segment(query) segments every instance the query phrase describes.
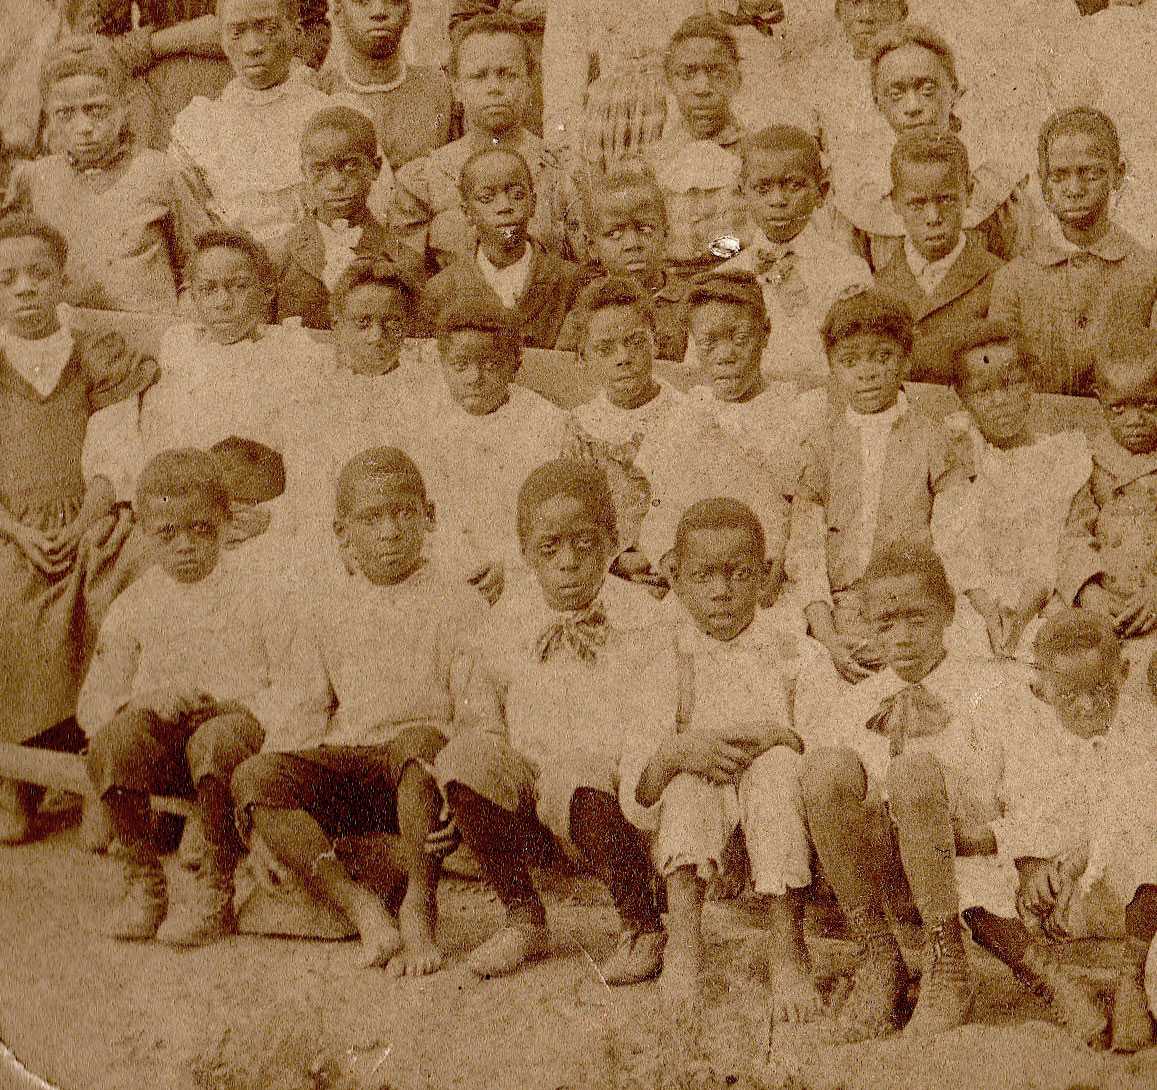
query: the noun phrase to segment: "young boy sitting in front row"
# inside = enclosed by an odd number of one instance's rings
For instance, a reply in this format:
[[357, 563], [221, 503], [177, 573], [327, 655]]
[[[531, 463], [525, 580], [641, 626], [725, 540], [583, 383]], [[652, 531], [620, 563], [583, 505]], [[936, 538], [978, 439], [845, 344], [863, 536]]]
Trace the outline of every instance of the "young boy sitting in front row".
[[459, 185], [464, 213], [477, 238], [477, 249], [446, 267], [430, 281], [425, 293], [426, 307], [434, 316], [451, 301], [466, 296], [488, 296], [509, 311], [523, 330], [525, 346], [552, 350], [577, 292], [578, 270], [528, 235], [536, 204], [535, 186], [530, 169], [522, 155], [512, 148], [496, 146], [473, 153], [462, 166]]
[[1092, 439], [1093, 473], [1074, 498], [1061, 546], [1057, 587], [1065, 601], [1110, 617], [1132, 667], [1126, 688], [1132, 695], [1151, 700], [1154, 696], [1145, 693], [1147, 664], [1157, 645], [1157, 338], [1148, 333], [1118, 345], [1113, 358], [1100, 361], [1096, 375], [1096, 389], [1108, 427]]
[[1116, 1051], [1137, 1051], [1154, 1043], [1154, 1025], [1147, 1008], [1142, 980], [1145, 959], [1157, 927], [1157, 826], [1152, 801], [1157, 785], [1157, 735], [1153, 732], [1152, 709], [1120, 692], [1129, 667], [1110, 622], [1094, 613], [1069, 609], [1050, 616], [1033, 643], [1037, 672], [1031, 716], [1019, 728], [1017, 745], [1008, 747], [1004, 814], [993, 823], [984, 848], [994, 856], [995, 878], [980, 895], [966, 900], [964, 916], [975, 939], [1045, 998], [1052, 1018], [1083, 1042], [1099, 1043], [1107, 1026], [1102, 1008], [1058, 964], [1047, 941], [1098, 933], [1088, 897], [1094, 886], [1108, 886], [1118, 927], [1123, 913], [1125, 940], [1111, 1007], [1110, 1047]]
[[442, 800], [430, 766], [461, 718], [460, 688], [464, 683], [466, 635], [478, 627], [483, 607], [477, 596], [425, 569], [421, 551], [434, 512], [416, 465], [400, 449], [384, 447], [363, 451], [345, 464], [337, 483], [333, 526], [347, 570], [308, 593], [293, 660], [297, 698], [284, 733], [270, 734], [262, 753], [247, 760], [233, 775], [233, 792], [244, 829], [252, 829], [271, 854], [317, 895], [348, 915], [360, 932], [365, 965], [386, 965], [397, 976], [425, 975], [440, 969], [443, 957], [435, 942], [440, 845], [450, 845], [440, 819]]
[[[96, 654], [80, 693], [76, 718], [89, 738], [88, 772], [125, 852], [125, 895], [104, 921], [103, 933], [118, 939], [156, 939], [175, 945], [203, 945], [234, 931], [233, 873], [242, 849], [236, 834], [229, 783], [234, 767], [261, 748], [265, 734], [282, 718], [278, 670], [287, 659], [292, 634], [270, 604], [269, 589], [245, 552], [223, 552], [224, 533], [232, 503], [214, 455], [193, 449], [163, 451], [148, 463], [137, 482], [136, 513], [157, 562], [115, 600], [102, 625]], [[165, 878], [151, 834], [150, 794], [192, 791], [209, 849], [196, 877], [193, 896], [171, 913]]]

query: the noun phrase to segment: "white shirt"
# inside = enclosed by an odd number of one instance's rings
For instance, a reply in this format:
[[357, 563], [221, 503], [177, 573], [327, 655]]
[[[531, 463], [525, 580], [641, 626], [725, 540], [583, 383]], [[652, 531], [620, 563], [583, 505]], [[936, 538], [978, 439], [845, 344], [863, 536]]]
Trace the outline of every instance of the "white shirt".
[[63, 313], [58, 318], [60, 325], [56, 332], [44, 338], [29, 340], [17, 336], [4, 329], [0, 329], [0, 350], [11, 367], [43, 398], [47, 399], [56, 388], [72, 354], [73, 338]]
[[615, 445], [640, 442], [664, 421], [668, 414], [682, 402], [684, 396], [679, 390], [660, 380], [655, 380], [659, 391], [649, 402], [632, 409], [625, 409], [612, 403], [602, 389], [592, 400], [575, 408], [574, 415], [582, 427], [593, 437]]
[[918, 252], [910, 238], [905, 237], [904, 244], [905, 257], [912, 273], [926, 295], [931, 296], [964, 249], [967, 241], [965, 234], [961, 232], [957, 242], [950, 253], [941, 258], [930, 261]]
[[359, 225], [351, 225], [344, 219], [338, 219], [332, 224], [327, 224], [317, 218], [317, 224], [321, 238], [325, 257], [322, 278], [325, 285], [330, 292], [334, 290], [341, 275], [356, 257], [355, 247], [360, 243], [364, 228]]
[[496, 267], [479, 247], [476, 256], [476, 261], [483, 278], [494, 291], [507, 309], [513, 309], [525, 291], [530, 275], [533, 258], [533, 248], [526, 243], [523, 255], [511, 265], [502, 268]]
[[890, 432], [897, 418], [907, 410], [907, 403], [902, 391], [892, 408], [877, 413], [863, 414], [855, 411], [849, 406], [846, 410], [847, 423], [856, 430], [860, 438], [862, 474], [860, 485], [861, 543], [861, 565], [866, 568], [871, 552], [881, 495], [884, 465]]

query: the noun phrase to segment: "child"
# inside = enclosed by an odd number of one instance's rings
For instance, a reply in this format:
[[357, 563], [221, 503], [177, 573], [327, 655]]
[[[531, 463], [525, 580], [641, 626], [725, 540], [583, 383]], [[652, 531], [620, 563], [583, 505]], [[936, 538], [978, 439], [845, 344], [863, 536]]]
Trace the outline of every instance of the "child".
[[503, 145], [520, 153], [529, 166], [537, 197], [530, 233], [548, 248], [557, 248], [563, 218], [556, 211], [561, 192], [559, 169], [540, 138], [525, 127], [533, 66], [532, 51], [517, 22], [503, 13], [479, 15], [458, 27], [454, 34], [449, 68], [456, 98], [462, 104], [467, 132], [463, 137], [405, 165], [398, 173], [391, 220], [406, 242], [440, 266], [474, 252], [474, 238], [463, 211], [459, 185], [465, 161], [482, 148]]
[[468, 966], [481, 978], [511, 973], [527, 960], [545, 955], [549, 941], [544, 907], [530, 877], [529, 864], [549, 865], [563, 842], [609, 888], [623, 928], [613, 952], [598, 968], [605, 985], [625, 985], [653, 978], [661, 968], [664, 936], [651, 888], [651, 869], [644, 845], [619, 808], [618, 767], [624, 743], [639, 722], [646, 698], [637, 684], [648, 644], [627, 611], [635, 605], [613, 598], [603, 583], [616, 546], [615, 507], [600, 470], [577, 461], [553, 461], [531, 472], [517, 495], [518, 539], [537, 584], [503, 601], [491, 615], [478, 640], [479, 662], [467, 706], [476, 718], [477, 728], [453, 739], [438, 757], [437, 770], [463, 839], [478, 858], [483, 875], [497, 893], [507, 916], [505, 926], [469, 955]]
[[1037, 391], [1087, 396], [1092, 392], [1095, 354], [1104, 346], [1106, 302], [1117, 292], [1141, 292], [1144, 297], [1142, 324], [1147, 327], [1157, 291], [1157, 258], [1111, 220], [1111, 207], [1126, 170], [1115, 125], [1107, 115], [1086, 107], [1077, 107], [1052, 115], [1042, 127], [1039, 142], [1039, 173], [1045, 200], [1051, 213], [1046, 234], [1033, 248], [1016, 258], [994, 280], [990, 316], [1009, 325], [1024, 340], [1031, 362], [1033, 382]]
[[791, 572], [805, 601], [804, 612], [811, 634], [829, 650], [836, 671], [845, 682], [859, 682], [879, 666], [879, 652], [865, 618], [858, 584], [874, 552], [898, 543], [931, 544], [930, 520], [936, 496], [967, 483], [972, 473], [961, 443], [953, 443], [946, 429], [911, 406], [902, 389], [912, 343], [912, 316], [898, 299], [874, 287], [841, 297], [831, 307], [821, 331], [833, 376], [834, 392], [827, 419], [805, 437], [792, 511]]
[[[657, 353], [660, 359], [679, 361], [683, 359], [688, 344], [685, 307], [686, 288], [665, 271], [669, 227], [663, 194], [650, 171], [625, 168], [603, 177], [592, 179], [582, 190], [585, 221], [591, 255], [598, 268], [608, 276], [634, 278], [649, 292], [656, 318]], [[561, 330], [556, 347], [560, 350], [579, 351], [579, 340], [569, 320]]]
[[889, 903], [914, 905], [926, 935], [919, 998], [906, 1030], [908, 1036], [926, 1036], [956, 1028], [967, 1021], [976, 987], [961, 933], [955, 857], [956, 849], [996, 816], [1004, 752], [1001, 733], [1016, 711], [1015, 691], [995, 666], [947, 653], [942, 636], [953, 618], [954, 596], [939, 558], [924, 546], [899, 546], [878, 551], [860, 580], [864, 617], [874, 633], [884, 670], [838, 695], [826, 717], [806, 726], [829, 733], [830, 746], [808, 749], [800, 775], [807, 828], [819, 863], [862, 950], [850, 993], [836, 1016], [839, 1037], [853, 1042], [894, 1030], [908, 978], [904, 960], [885, 911]]
[[346, 106], [330, 106], [312, 115], [301, 135], [301, 168], [306, 215], [287, 241], [285, 257], [279, 270], [275, 312], [277, 322], [298, 315], [306, 328], [325, 329], [330, 327], [329, 295], [345, 267], [358, 256], [383, 257], [404, 270], [410, 279], [421, 280], [424, 271], [421, 257], [395, 240], [373, 215], [366, 203], [381, 167], [373, 126], [363, 114]]
[[655, 708], [653, 723], [663, 729], [633, 740], [629, 748], [644, 756], [627, 758], [621, 788], [625, 813], [655, 835], [655, 862], [668, 887], [668, 940], [661, 983], [676, 1002], [690, 1000], [700, 991], [704, 956], [702, 909], [706, 884], [725, 870], [729, 842], [738, 827], [743, 830], [755, 894], [764, 899], [770, 925], [769, 952], [773, 1021], [797, 1021], [812, 1017], [821, 1009], [803, 939], [803, 890], [811, 883], [810, 856], [799, 798], [798, 772], [803, 744], [794, 729], [793, 698], [798, 662], [797, 641], [771, 627], [758, 610], [768, 554], [761, 525], [749, 507], [732, 499], [714, 498], [695, 503], [681, 516], [668, 564], [675, 593], [686, 612], [676, 631], [666, 672], [669, 693], [679, 695]]
[[60, 231], [69, 242], [68, 301], [76, 305], [115, 310], [175, 312], [181, 269], [193, 234], [210, 223], [186, 198], [181, 181], [160, 152], [136, 146], [127, 127], [126, 102], [129, 78], [103, 39], [85, 36], [60, 42], [46, 59], [41, 78], [46, 113], [59, 153], [21, 163], [12, 176], [13, 198]]
[[[71, 717], [101, 611], [115, 590], [117, 561], [132, 520], [115, 502], [124, 496], [123, 480], [109, 454], [134, 438], [139, 394], [156, 379], [156, 364], [127, 352], [119, 337], [74, 331], [62, 322], [68, 245], [57, 231], [41, 221], [11, 215], [0, 220], [0, 411], [3, 415], [4, 440], [0, 471], [0, 698], [3, 741], [60, 749], [63, 742], [58, 725]], [[27, 784], [12, 784], [0, 809], [0, 842], [19, 842], [30, 836], [30, 822], [42, 791]]]
[[[387, 965], [395, 976], [420, 976], [438, 971], [444, 958], [435, 941], [440, 857], [429, 848], [449, 835], [439, 818], [443, 803], [430, 766], [462, 716], [458, 687], [463, 683], [465, 638], [481, 622], [482, 602], [443, 581], [423, 566], [423, 540], [433, 517], [422, 478], [411, 459], [395, 447], [365, 449], [345, 464], [338, 479], [333, 527], [349, 570], [309, 591], [292, 670], [299, 696], [284, 735], [271, 735], [262, 753], [247, 760], [233, 775], [233, 790], [241, 820], [306, 887], [350, 917], [360, 931], [364, 965]], [[366, 835], [377, 834], [397, 869], [386, 874], [365, 859]], [[398, 884], [406, 887], [395, 919], [384, 903]]]
[[434, 316], [452, 300], [467, 295], [487, 296], [512, 314], [513, 319], [523, 328], [525, 346], [552, 350], [577, 292], [578, 268], [556, 256], [528, 234], [537, 202], [531, 169], [519, 151], [500, 145], [474, 152], [463, 164], [459, 183], [464, 214], [477, 239], [476, 251], [444, 269], [432, 279], [426, 292], [426, 307]]
[[[250, 232], [280, 260], [288, 236], [302, 219], [300, 193], [300, 137], [306, 123], [319, 110], [335, 102], [309, 81], [302, 66], [293, 60], [293, 44], [299, 12], [297, 0], [220, 0], [218, 7], [221, 46], [236, 75], [217, 99], [195, 98], [175, 117], [168, 153], [200, 201], [218, 221]], [[384, 169], [381, 184], [388, 189], [391, 173]]]
[[393, 170], [446, 144], [450, 138], [453, 98], [450, 82], [439, 69], [412, 63], [403, 56], [402, 38], [410, 28], [413, 0], [397, 0], [384, 4], [377, 0], [334, 0], [331, 19], [345, 49], [331, 47], [318, 79], [321, 90], [353, 98], [373, 120], [378, 146]]
[[[109, 937], [197, 947], [214, 941], [234, 931], [233, 873], [242, 849], [235, 830], [229, 780], [235, 766], [262, 747], [265, 728], [272, 728], [284, 714], [273, 679], [288, 652], [289, 638], [265, 586], [240, 553], [222, 552], [231, 503], [214, 456], [194, 449], [164, 451], [148, 463], [139, 480], [135, 509], [152, 547], [155, 564], [115, 600], [102, 625], [98, 649], [80, 695], [76, 718], [89, 738], [88, 773], [124, 850], [125, 893], [101, 927]], [[170, 912], [165, 878], [151, 834], [149, 795], [164, 793], [193, 793], [208, 849], [195, 877], [192, 896]]]
[[1059, 559], [1058, 590], [1064, 600], [1110, 617], [1132, 667], [1127, 692], [1144, 699], [1145, 671], [1157, 641], [1157, 430], [1157, 351], [1151, 335], [1143, 335], [1137, 343], [1123, 345], [1113, 358], [1099, 362], [1095, 386], [1109, 427], [1092, 439], [1092, 473], [1073, 500]]
[[915, 320], [910, 381], [943, 384], [950, 382], [953, 371], [948, 350], [957, 329], [987, 316], [994, 275], [1003, 267], [1001, 260], [987, 250], [978, 234], [961, 229], [973, 186], [967, 150], [955, 135], [931, 136], [907, 132], [898, 138], [891, 156], [892, 203], [904, 226], [904, 245], [876, 275], [876, 283], [905, 301]]
[[964, 917], [975, 939], [1046, 1000], [1051, 1017], [1081, 1041], [1099, 1044], [1107, 1023], [1101, 1007], [1057, 962], [1047, 941], [1098, 934], [1094, 906], [1099, 898], [1110, 909], [1111, 933], [1125, 932], [1120, 969], [1112, 998], [1109, 1043], [1113, 1051], [1135, 1052], [1154, 1044], [1154, 1026], [1146, 1006], [1143, 981], [1144, 962], [1157, 925], [1157, 839], [1151, 803], [1157, 769], [1157, 751], [1150, 708], [1120, 693], [1128, 667], [1110, 623], [1093, 613], [1069, 609], [1050, 616], [1032, 645], [1038, 666], [1031, 715], [1021, 726], [1018, 747], [1010, 748], [1004, 788], [1005, 808], [982, 845], [992, 854], [992, 879], [966, 901]]
[[978, 656], [1018, 657], [1056, 587], [1058, 550], [1072, 501], [1089, 477], [1092, 466], [1085, 434], [1078, 432], [1043, 433], [1036, 419], [1029, 371], [1009, 330], [995, 322], [977, 322], [960, 330], [946, 352], [952, 368], [953, 385], [967, 412], [945, 420], [949, 428], [965, 435], [975, 476], [966, 488], [948, 491], [936, 505], [932, 534], [959, 597], [955, 628], [961, 649]]
[[738, 146], [741, 163], [738, 181], [747, 212], [749, 246], [719, 268], [723, 272], [743, 270], [757, 275], [773, 331], [764, 354], [763, 369], [766, 378], [795, 378], [814, 384], [827, 383], [827, 368], [822, 345], [817, 333], [828, 308], [840, 292], [871, 277], [867, 264], [848, 249], [830, 241], [815, 223], [815, 214], [825, 202], [828, 185], [818, 142], [800, 128], [774, 125], [744, 138]]

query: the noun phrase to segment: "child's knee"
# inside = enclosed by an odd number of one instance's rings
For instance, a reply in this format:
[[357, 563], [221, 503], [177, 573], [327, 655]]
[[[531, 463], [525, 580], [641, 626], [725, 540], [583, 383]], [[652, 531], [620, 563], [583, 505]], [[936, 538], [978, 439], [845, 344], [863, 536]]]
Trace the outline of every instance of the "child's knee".
[[861, 802], [866, 798], [868, 788], [866, 772], [859, 757], [851, 749], [822, 747], [809, 752], [803, 756], [800, 771], [801, 792], [806, 806], [827, 805], [836, 800], [853, 798]]
[[779, 745], [768, 750], [753, 760], [743, 776], [747, 790], [757, 792], [773, 791], [780, 793], [785, 787], [794, 787], [798, 784], [804, 757], [788, 746]]
[[210, 776], [228, 784], [234, 771], [244, 762], [259, 751], [263, 741], [263, 732], [255, 719], [247, 713], [214, 716], [195, 731], [186, 744], [185, 753], [193, 783], [198, 785], [203, 777]]

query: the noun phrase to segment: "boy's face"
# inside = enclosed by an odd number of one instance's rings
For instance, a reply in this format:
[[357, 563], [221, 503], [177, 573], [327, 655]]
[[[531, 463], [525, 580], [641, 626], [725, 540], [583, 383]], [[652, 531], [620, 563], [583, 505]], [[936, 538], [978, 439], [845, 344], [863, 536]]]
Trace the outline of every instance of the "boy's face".
[[762, 353], [769, 336], [748, 308], [726, 302], [712, 300], [694, 308], [690, 317], [690, 330], [700, 359], [706, 368], [716, 400], [728, 402], [743, 402], [757, 391], [762, 381], [760, 366]]
[[553, 610], [566, 611], [583, 609], [596, 598], [606, 575], [612, 552], [612, 544], [605, 531], [594, 519], [580, 500], [572, 496], [559, 494], [544, 501], [532, 512], [522, 546], [523, 555], [535, 574], [547, 603]]
[[850, 406], [857, 412], [866, 414], [884, 411], [896, 404], [907, 366], [907, 357], [900, 344], [888, 337], [874, 332], [860, 332], [844, 338], [835, 345], [828, 356], [831, 369]]
[[857, 58], [866, 59], [870, 57], [876, 40], [883, 30], [903, 19], [903, 10], [900, 0], [838, 0], [836, 7], [837, 16]]
[[709, 37], [683, 40], [669, 60], [667, 68], [668, 81], [687, 130], [696, 139], [711, 139], [720, 133], [731, 120], [730, 102], [740, 88], [740, 76], [737, 64], [722, 44]]
[[1146, 454], [1157, 450], [1157, 376], [1148, 375], [1132, 383], [1119, 383], [1102, 379], [1097, 391], [1112, 437], [1120, 445], [1133, 454]]
[[511, 34], [475, 34], [462, 41], [459, 52], [457, 73], [453, 78], [455, 93], [462, 106], [468, 126], [477, 128], [486, 133], [500, 135], [519, 128], [524, 122], [532, 88], [525, 51], [521, 42]]
[[1065, 729], [1083, 739], [1105, 734], [1111, 726], [1128, 669], [1128, 663], [1120, 656], [1106, 655], [1098, 648], [1082, 648], [1055, 655], [1051, 663], [1039, 666], [1033, 689], [1037, 696], [1050, 706]]
[[952, 620], [953, 612], [930, 593], [921, 573], [877, 579], [865, 585], [862, 592], [865, 615], [876, 635], [882, 660], [902, 679], [911, 683], [918, 682], [930, 673], [944, 656], [944, 632]]
[[301, 151], [302, 173], [306, 198], [322, 223], [331, 224], [340, 218], [354, 223], [366, 215], [366, 200], [380, 169], [381, 158], [368, 155], [351, 134], [340, 128], [325, 128], [313, 132], [302, 142]]
[[398, 292], [387, 285], [370, 283], [357, 286], [346, 295], [342, 306], [334, 317], [333, 328], [339, 364], [358, 375], [385, 375], [398, 365], [406, 328], [406, 311]]
[[931, 51], [919, 45], [908, 45], [885, 54], [877, 66], [874, 93], [878, 107], [896, 134], [915, 132], [937, 135], [948, 132], [951, 113], [958, 94], [940, 57]]
[[335, 0], [335, 17], [353, 53], [374, 61], [384, 61], [395, 56], [411, 14], [410, 0]]
[[965, 355], [966, 377], [959, 391], [963, 402], [985, 439], [997, 447], [1005, 446], [1024, 435], [1032, 402], [1032, 387], [1030, 377], [1020, 360], [1016, 348], [1011, 344], [995, 343], [977, 347]]
[[144, 531], [152, 544], [156, 561], [170, 578], [179, 583], [190, 584], [204, 580], [216, 567], [221, 553], [223, 530], [227, 517], [226, 512], [201, 493], [172, 496], [149, 496], [144, 499], [143, 510], [138, 512]]
[[643, 315], [636, 306], [617, 305], [603, 308], [592, 314], [583, 349], [583, 359], [597, 373], [610, 403], [624, 409], [634, 409], [648, 400], [653, 391], [654, 334]]
[[646, 284], [661, 274], [665, 260], [667, 236], [664, 212], [649, 189], [627, 189], [594, 197], [595, 228], [592, 242], [595, 259], [609, 274], [632, 277]]
[[733, 639], [749, 627], [756, 614], [766, 571], [765, 558], [758, 556], [751, 533], [743, 528], [719, 527], [692, 530], [684, 539], [681, 554], [675, 557], [673, 588], [699, 630], [717, 640], [726, 641]]
[[64, 272], [52, 248], [44, 241], [35, 237], [0, 239], [0, 325], [18, 337], [36, 339], [49, 335], [58, 327], [56, 308], [64, 296]]
[[197, 316], [214, 340], [223, 345], [233, 344], [250, 337], [267, 317], [270, 293], [268, 286], [263, 284], [249, 256], [236, 249], [219, 247], [202, 251], [195, 257], [190, 285]]
[[49, 90], [45, 108], [52, 130], [75, 163], [82, 168], [98, 165], [107, 158], [119, 141], [125, 122], [126, 113], [123, 102], [113, 95], [107, 82], [96, 76], [81, 74], [58, 80]]
[[903, 162], [898, 175], [899, 182], [892, 195], [893, 204], [904, 224], [905, 232], [919, 254], [929, 261], [936, 261], [948, 256], [959, 241], [964, 215], [970, 197], [970, 184], [950, 164]]
[[1081, 230], [1088, 229], [1107, 216], [1112, 195], [1121, 185], [1124, 174], [1123, 164], [1118, 163], [1106, 147], [1091, 134], [1063, 130], [1052, 138], [1048, 147], [1048, 160], [1040, 165], [1042, 189], [1047, 205], [1063, 226]]
[[786, 243], [796, 237], [806, 226], [815, 209], [824, 202], [820, 179], [815, 176], [807, 158], [801, 151], [790, 149], [754, 150], [747, 155], [741, 184], [749, 212], [757, 226], [771, 242]]
[[452, 397], [470, 415], [486, 415], [499, 409], [508, 399], [509, 385], [513, 380], [518, 367], [518, 360], [502, 356], [496, 350], [495, 337], [486, 331], [458, 330], [439, 341], [439, 356], [446, 385]]
[[473, 225], [484, 248], [510, 249], [519, 248], [526, 242], [528, 225], [534, 212], [535, 198], [532, 180], [524, 163], [509, 154], [489, 155], [473, 164], [468, 175], [462, 178], [464, 207], [467, 219]]
[[367, 475], [355, 482], [350, 501], [335, 519], [334, 527], [344, 556], [374, 585], [393, 585], [407, 579], [420, 566], [425, 535], [432, 526], [432, 508], [408, 481], [396, 474]]
[[287, 16], [280, 0], [221, 0], [218, 11], [222, 48], [237, 77], [250, 88], [262, 90], [277, 86], [287, 78], [292, 60], [297, 30]]

